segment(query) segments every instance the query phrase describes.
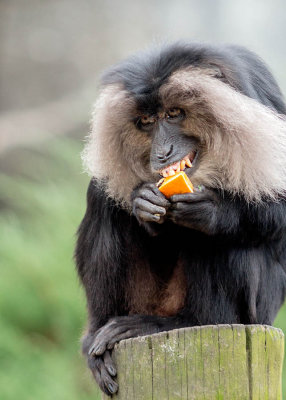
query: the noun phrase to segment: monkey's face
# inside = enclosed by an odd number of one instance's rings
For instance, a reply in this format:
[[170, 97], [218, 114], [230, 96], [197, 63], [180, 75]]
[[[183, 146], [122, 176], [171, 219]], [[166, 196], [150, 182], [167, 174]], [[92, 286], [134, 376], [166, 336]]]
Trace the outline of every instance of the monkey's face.
[[[231, 79], [221, 79], [222, 73], [218, 78], [217, 69], [194, 66], [176, 69], [161, 82], [155, 77], [144, 78], [144, 71], [131, 71], [132, 84], [128, 81], [108, 84], [103, 90], [96, 105], [92, 132], [88, 143], [83, 154], [85, 165], [92, 176], [105, 181], [106, 193], [129, 208], [131, 191], [139, 184], [145, 182], [157, 182], [160, 177], [185, 168], [194, 186], [199, 185], [227, 190], [232, 193], [241, 195], [250, 201], [257, 201], [266, 196], [274, 198], [280, 193], [285, 193], [286, 181], [286, 130], [285, 121], [275, 112], [243, 94], [233, 85]], [[193, 164], [193, 168], [186, 168], [188, 160]]]
[[136, 118], [135, 123], [136, 127], [150, 137], [151, 143], [149, 160], [151, 172], [159, 174], [165, 177], [173, 175], [177, 172], [184, 170], [189, 176], [194, 172], [198, 165], [200, 144], [198, 138], [187, 134], [184, 128], [186, 117], [185, 111], [181, 108], [174, 108], [162, 109], [158, 112], [151, 114], [143, 114]]

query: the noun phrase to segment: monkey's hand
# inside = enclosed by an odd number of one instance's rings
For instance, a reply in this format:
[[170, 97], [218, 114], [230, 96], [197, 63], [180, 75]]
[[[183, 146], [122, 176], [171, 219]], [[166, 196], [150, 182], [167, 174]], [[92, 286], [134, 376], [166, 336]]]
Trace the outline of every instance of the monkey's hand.
[[176, 224], [200, 231], [207, 234], [215, 234], [216, 230], [217, 219], [220, 199], [217, 193], [213, 190], [202, 187], [201, 189], [197, 189], [192, 193], [174, 195], [170, 199], [172, 204], [168, 212], [167, 216]]
[[154, 235], [158, 233], [156, 228], [156, 224], [162, 224], [165, 219], [167, 211], [171, 204], [166, 198], [159, 190], [155, 184], [149, 183], [145, 183], [136, 188], [132, 193], [131, 197], [133, 212], [139, 223], [144, 226], [149, 233]]

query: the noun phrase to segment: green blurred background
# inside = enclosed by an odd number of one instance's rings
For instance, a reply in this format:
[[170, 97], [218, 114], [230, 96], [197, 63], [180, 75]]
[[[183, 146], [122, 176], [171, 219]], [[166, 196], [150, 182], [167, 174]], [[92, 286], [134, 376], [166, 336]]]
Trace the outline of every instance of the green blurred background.
[[[84, 294], [76, 276], [73, 259], [75, 232], [85, 210], [85, 194], [89, 178], [82, 173], [80, 154], [88, 130], [92, 104], [96, 98], [98, 77], [106, 66], [155, 41], [185, 39], [219, 42], [230, 42], [245, 45], [262, 56], [271, 67], [284, 93], [286, 93], [285, 45], [286, 23], [286, 5], [284, 0], [230, 2], [226, 0], [178, 1], [143, 1], [41, 0], [0, 0], [0, 265], [0, 400], [32, 400], [39, 399], [76, 400], [99, 399], [99, 394], [90, 377], [80, 353], [80, 338], [86, 319]], [[274, 324], [286, 331], [286, 309], [283, 307]], [[286, 370], [284, 370], [284, 393], [286, 393]]]

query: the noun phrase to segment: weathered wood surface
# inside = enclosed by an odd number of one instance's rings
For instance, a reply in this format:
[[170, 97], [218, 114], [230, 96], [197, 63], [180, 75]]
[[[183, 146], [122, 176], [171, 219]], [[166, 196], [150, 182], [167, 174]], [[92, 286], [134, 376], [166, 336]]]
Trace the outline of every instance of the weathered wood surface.
[[[111, 398], [121, 400], [238, 400], [242, 399], [261, 400], [282, 400], [281, 378], [284, 349], [284, 336], [281, 330], [270, 326], [254, 325], [215, 325], [209, 326], [186, 328], [122, 341], [116, 347], [113, 355], [117, 365], [118, 373], [119, 393]], [[104, 395], [102, 399], [111, 399]]]

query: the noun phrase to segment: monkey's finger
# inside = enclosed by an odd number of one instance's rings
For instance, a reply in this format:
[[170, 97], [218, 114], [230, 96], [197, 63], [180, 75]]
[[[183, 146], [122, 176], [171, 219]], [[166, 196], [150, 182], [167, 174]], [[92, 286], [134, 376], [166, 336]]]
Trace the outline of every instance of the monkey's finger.
[[141, 198], [137, 198], [134, 202], [134, 206], [138, 208], [143, 211], [146, 211], [147, 213], [154, 214], [165, 215], [166, 213], [166, 209], [163, 207], [158, 206], [153, 204], [148, 201]]
[[152, 183], [151, 189], [154, 194], [161, 197], [166, 199], [166, 198], [159, 189], [157, 185], [153, 184]]
[[158, 195], [162, 195], [162, 194], [159, 190], [156, 184], [152, 183], [148, 183], [142, 186], [144, 187], [141, 188], [145, 188], [152, 191], [154, 194]]
[[170, 206], [170, 203], [162, 193], [156, 188], [158, 191], [158, 193], [154, 193], [153, 191], [143, 188], [139, 193], [140, 197], [156, 205], [161, 206], [166, 208]]
[[108, 349], [103, 355], [103, 358], [104, 364], [107, 370], [112, 377], [116, 376], [117, 372], [116, 368], [113, 361], [111, 357], [111, 353]]
[[156, 222], [160, 221], [160, 216], [155, 214], [153, 214], [140, 210], [138, 212], [138, 216], [142, 221], [147, 222]]
[[171, 202], [174, 203], [181, 202], [185, 202], [190, 203], [199, 202], [212, 199], [214, 197], [209, 190], [208, 191], [198, 192], [181, 194], [173, 195], [170, 199]]
[[173, 214], [176, 212], [180, 213], [183, 215], [188, 215], [189, 217], [196, 218], [200, 218], [202, 213], [204, 213], [204, 214], [209, 210], [213, 208], [214, 203], [208, 200], [203, 200], [205, 201], [195, 202], [178, 202], [173, 205], [171, 212]]
[[193, 193], [187, 193], [183, 194], [177, 194], [170, 197], [170, 201], [173, 203], [182, 202], [190, 202], [197, 201], [197, 194]]

